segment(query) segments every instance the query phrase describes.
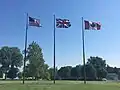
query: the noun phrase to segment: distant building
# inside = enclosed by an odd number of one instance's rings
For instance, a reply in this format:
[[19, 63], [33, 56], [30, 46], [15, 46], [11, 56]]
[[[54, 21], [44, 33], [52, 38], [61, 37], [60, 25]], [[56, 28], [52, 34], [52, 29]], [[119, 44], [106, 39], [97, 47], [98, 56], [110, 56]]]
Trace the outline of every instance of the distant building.
[[118, 80], [118, 75], [115, 73], [108, 73], [106, 77], [107, 80]]

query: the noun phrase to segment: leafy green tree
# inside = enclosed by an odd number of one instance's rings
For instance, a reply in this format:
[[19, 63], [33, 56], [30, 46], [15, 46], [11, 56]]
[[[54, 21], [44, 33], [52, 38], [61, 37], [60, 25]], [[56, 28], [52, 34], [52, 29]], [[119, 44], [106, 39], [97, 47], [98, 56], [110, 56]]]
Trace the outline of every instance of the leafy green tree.
[[118, 78], [120, 81], [120, 70], [118, 73]]
[[29, 72], [30, 74], [31, 72], [31, 76], [34, 77], [36, 78], [34, 79], [43, 78], [44, 72], [44, 66], [45, 68], [44, 64], [45, 60], [44, 62], [42, 50], [39, 45], [35, 42], [33, 41], [29, 46], [27, 50], [27, 59], [29, 62], [28, 66], [29, 70], [28, 68]]
[[26, 67], [25, 65], [25, 76], [26, 78], [31, 77], [33, 78], [31, 79], [34, 79], [34, 77], [32, 77], [34, 75], [30, 69], [31, 69], [30, 66], [30, 65], [29, 63]]
[[[21, 55], [20, 49], [16, 47], [11, 47], [5, 46], [1, 48], [0, 51], [0, 64], [2, 65], [1, 68], [2, 72], [5, 73], [5, 78], [5, 80], [7, 76], [6, 75], [9, 74], [11, 74], [9, 73], [15, 70], [13, 69], [16, 68], [21, 67], [23, 62], [22, 63], [23, 58], [22, 53]], [[9, 72], [9, 70], [11, 71]], [[13, 76], [15, 76], [14, 74]]]
[[102, 79], [102, 78], [106, 77], [107, 73], [106, 68], [106, 61], [99, 57], [90, 57], [88, 60], [87, 65], [89, 65], [89, 64], [93, 66], [96, 70], [96, 74], [98, 79]]
[[7, 73], [7, 77], [12, 79], [12, 80], [18, 76], [17, 74], [19, 71], [19, 69], [17, 68], [10, 68], [9, 72]]
[[49, 68], [48, 71], [50, 75], [50, 79], [53, 80], [54, 78], [54, 68]]
[[114, 73], [119, 74], [120, 70], [120, 68], [114, 67], [110, 67], [108, 64], [106, 68], [106, 69], [108, 73]]
[[71, 71], [72, 67], [70, 66], [64, 66], [66, 67], [62, 67], [58, 70], [58, 74], [61, 78], [66, 79], [71, 77]]
[[114, 68], [109, 66], [108, 64], [106, 68], [106, 69], [108, 73], [114, 73]]
[[18, 78], [21, 79], [22, 79], [22, 74], [24, 73], [20, 72], [18, 74]]
[[9, 48], [11, 49], [11, 64], [10, 62], [11, 68], [16, 67], [21, 67], [23, 64], [23, 57], [19, 48], [17, 47], [13, 47]]
[[[11, 60], [9, 61], [11, 61], [9, 66], [10, 68], [8, 73], [7, 77], [13, 79], [17, 77], [17, 74], [19, 70], [18, 67], [21, 67], [23, 63], [22, 59], [23, 61], [23, 57], [21, 53], [19, 48], [17, 47], [10, 47], [11, 53]], [[10, 66], [11, 66], [12, 67], [10, 67]]]
[[[87, 64], [85, 65], [86, 75], [86, 79], [89, 80], [96, 80], [97, 76], [96, 75], [96, 70], [91, 64]], [[81, 69], [82, 77], [84, 77], [84, 67], [83, 65]]]
[[81, 65], [77, 65], [76, 68], [77, 73], [77, 77], [80, 77], [81, 75], [81, 70], [82, 66]]
[[4, 77], [3, 76], [3, 73], [1, 69], [0, 70], [0, 78]]
[[71, 77], [77, 77], [77, 72], [76, 67], [73, 67], [71, 70]]
[[7, 46], [5, 46], [1, 48], [0, 53], [0, 64], [2, 65], [1, 68], [2, 72], [5, 73], [5, 78], [6, 80], [6, 76], [9, 69], [9, 67], [11, 60], [11, 51], [9, 47]]
[[102, 80], [100, 79], [105, 78], [106, 78], [107, 74], [107, 70], [103, 68], [101, 68], [97, 71], [97, 75], [98, 79]]
[[42, 79], [45, 79], [50, 80], [50, 74], [48, 70], [49, 66], [46, 64], [44, 64], [44, 68], [42, 69], [44, 69], [42, 77]]
[[[50, 79], [53, 80], [54, 78], [54, 68], [49, 68], [48, 71], [50, 75]], [[55, 69], [55, 78], [58, 79], [59, 79], [58, 72], [57, 66]]]
[[81, 68], [82, 66], [81, 65], [77, 65], [77, 66], [72, 68], [71, 71], [71, 77], [73, 77], [77, 79], [80, 77], [81, 77]]
[[114, 69], [114, 73], [118, 74], [119, 73], [119, 69], [116, 67], [114, 67], [113, 71]]
[[48, 80], [50, 80], [50, 76], [49, 72], [45, 72], [45, 74], [43, 78], [43, 79]]

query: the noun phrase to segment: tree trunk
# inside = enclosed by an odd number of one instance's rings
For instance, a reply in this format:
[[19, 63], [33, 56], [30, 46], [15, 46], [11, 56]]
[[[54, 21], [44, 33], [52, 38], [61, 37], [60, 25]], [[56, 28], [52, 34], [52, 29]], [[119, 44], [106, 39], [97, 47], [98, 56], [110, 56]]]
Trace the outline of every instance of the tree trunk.
[[13, 80], [14, 80], [13, 76], [12, 79]]
[[32, 80], [34, 80], [34, 77], [32, 75]]
[[35, 80], [37, 80], [37, 77], [35, 75]]
[[5, 73], [5, 81], [7, 78], [7, 73]]

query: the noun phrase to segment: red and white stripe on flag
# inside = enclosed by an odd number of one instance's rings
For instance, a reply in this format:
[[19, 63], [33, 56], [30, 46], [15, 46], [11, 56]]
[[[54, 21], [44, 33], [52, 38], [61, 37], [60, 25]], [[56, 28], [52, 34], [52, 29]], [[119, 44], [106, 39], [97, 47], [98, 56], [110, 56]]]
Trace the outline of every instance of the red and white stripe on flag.
[[36, 19], [36, 18], [29, 17], [29, 26], [32, 26], [41, 27], [40, 23], [40, 19]]

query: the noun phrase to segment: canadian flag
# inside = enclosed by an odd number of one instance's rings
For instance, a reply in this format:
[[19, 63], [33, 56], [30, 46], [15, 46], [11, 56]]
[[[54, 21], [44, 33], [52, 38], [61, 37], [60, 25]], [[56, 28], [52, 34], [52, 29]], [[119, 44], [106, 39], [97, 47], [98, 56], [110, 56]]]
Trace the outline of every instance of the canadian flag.
[[93, 22], [84, 20], [85, 25], [85, 29], [90, 30], [100, 30], [101, 28], [101, 24], [98, 22]]

